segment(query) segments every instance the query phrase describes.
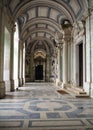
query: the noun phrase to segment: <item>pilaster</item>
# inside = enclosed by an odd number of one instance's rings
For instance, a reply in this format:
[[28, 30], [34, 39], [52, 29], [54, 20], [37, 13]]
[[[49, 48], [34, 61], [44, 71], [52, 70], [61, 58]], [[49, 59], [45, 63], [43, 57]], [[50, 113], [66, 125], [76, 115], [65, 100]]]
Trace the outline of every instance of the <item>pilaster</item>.
[[5, 87], [4, 74], [4, 20], [5, 22], [4, 17], [4, 8], [2, 7], [0, 7], [0, 98], [3, 98], [5, 95]]
[[25, 52], [24, 49], [25, 51], [25, 47], [21, 40], [19, 42], [19, 52], [18, 65], [19, 69], [18, 67], [19, 70], [18, 71], [19, 82], [19, 86], [22, 86], [25, 82], [25, 71], [24, 73], [25, 69], [25, 54], [24, 56]]
[[57, 33], [55, 37], [56, 45], [56, 53], [57, 57], [56, 68], [56, 75], [57, 73], [56, 80], [56, 85], [57, 85], [61, 86], [62, 82], [62, 43], [63, 45], [62, 41], [63, 37], [63, 33], [60, 29], [60, 32]]
[[45, 82], [45, 62], [43, 62], [43, 79]]
[[67, 84], [68, 82], [68, 53], [67, 55], [68, 51], [68, 49], [67, 51], [68, 47], [67, 45], [64, 41], [63, 48], [63, 84]]
[[70, 79], [69, 76], [71, 72], [69, 69], [70, 69], [70, 67], [71, 61], [69, 60], [70, 56], [69, 53], [70, 55], [70, 49], [69, 45], [71, 44], [71, 36], [72, 26], [69, 22], [68, 24], [64, 24], [62, 25], [62, 29], [64, 33], [62, 34], [64, 34], [63, 37], [63, 84], [65, 85], [69, 83], [70, 83]]
[[0, 98], [3, 98], [5, 95], [5, 82], [4, 81], [0, 81]]
[[25, 84], [25, 44], [26, 43], [22, 44], [22, 85]]
[[62, 43], [58, 43], [57, 50], [58, 48], [58, 71], [57, 84], [60, 85], [62, 84], [62, 54], [61, 56], [62, 50], [62, 44], [64, 43], [60, 42]]
[[10, 59], [11, 60], [10, 63], [10, 77], [11, 87], [11, 91], [14, 91], [15, 87], [14, 74], [14, 34], [16, 27], [15, 25], [14, 25], [11, 30], [11, 47], [10, 51], [11, 49], [10, 56], [11, 56]]
[[24, 84], [23, 79], [23, 43], [21, 43], [21, 76], [22, 84], [20, 85], [23, 85]]
[[18, 50], [19, 48], [18, 53], [19, 56], [18, 57], [18, 77], [19, 83], [19, 87], [22, 86], [22, 42], [23, 41], [19, 40], [19, 46]]
[[50, 82], [49, 81], [50, 76], [49, 78], [50, 74], [50, 68], [49, 70], [50, 66], [49, 68], [50, 62], [49, 58], [50, 58], [49, 54], [47, 54], [46, 65], [46, 81]]
[[[34, 55], [32, 51], [29, 59], [30, 59], [30, 64], [29, 62], [28, 65], [26, 68], [27, 69], [28, 66], [28, 73], [30, 72], [29, 76], [30, 75], [29, 79], [30, 77], [31, 81], [31, 82], [35, 81], [35, 70], [34, 59]], [[29, 68], [29, 63], [30, 65], [30, 66]], [[29, 56], [28, 55], [28, 57], [29, 57]], [[28, 61], [29, 61], [29, 60], [28, 60]]]

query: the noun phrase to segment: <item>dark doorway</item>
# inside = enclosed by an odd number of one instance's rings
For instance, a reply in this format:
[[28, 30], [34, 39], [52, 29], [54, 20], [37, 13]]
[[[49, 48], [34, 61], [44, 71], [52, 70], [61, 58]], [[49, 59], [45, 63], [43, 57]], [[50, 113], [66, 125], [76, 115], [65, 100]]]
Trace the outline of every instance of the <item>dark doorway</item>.
[[36, 65], [35, 72], [35, 80], [43, 80], [43, 65], [38, 65], [37, 67]]
[[80, 44], [79, 45], [79, 86], [83, 86], [83, 43], [82, 43]]

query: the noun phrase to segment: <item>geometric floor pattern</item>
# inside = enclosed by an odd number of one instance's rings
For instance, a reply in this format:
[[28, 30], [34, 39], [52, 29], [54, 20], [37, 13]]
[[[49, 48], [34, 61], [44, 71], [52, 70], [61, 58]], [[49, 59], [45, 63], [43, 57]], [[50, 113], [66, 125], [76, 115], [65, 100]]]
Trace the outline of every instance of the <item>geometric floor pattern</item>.
[[50, 83], [28, 83], [24, 86], [19, 88], [18, 91], [12, 92], [8, 92], [7, 91], [6, 96], [4, 99], [0, 99], [0, 130], [93, 130], [93, 99], [85, 98], [77, 98], [72, 95], [68, 94], [61, 94], [57, 92], [57, 87]]

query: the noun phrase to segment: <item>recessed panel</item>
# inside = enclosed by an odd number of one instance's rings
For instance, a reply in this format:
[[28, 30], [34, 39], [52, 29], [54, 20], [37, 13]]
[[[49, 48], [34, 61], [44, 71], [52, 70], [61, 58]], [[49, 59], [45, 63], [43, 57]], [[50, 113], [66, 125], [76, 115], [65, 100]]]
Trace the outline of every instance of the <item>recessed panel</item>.
[[57, 22], [57, 17], [59, 14], [60, 13], [56, 10], [54, 9], [51, 9], [50, 16], [50, 18], [56, 20]]
[[35, 8], [32, 8], [32, 9], [28, 11], [29, 20], [30, 19], [35, 18], [36, 15]]
[[41, 17], [47, 17], [48, 11], [48, 7], [38, 7], [38, 16]]
[[43, 32], [42, 32], [38, 32], [38, 36], [42, 36], [43, 38], [44, 34]]
[[77, 14], [80, 9], [79, 3], [75, 0], [72, 1], [72, 0], [70, 1], [70, 5], [74, 11], [76, 15], [77, 15]]
[[48, 29], [53, 30], [51, 31], [55, 32], [55, 28], [51, 26], [48, 25]]
[[36, 33], [34, 33], [30, 36], [33, 38], [37, 37], [36, 36]]
[[46, 37], [49, 38], [52, 36], [48, 34], [47, 35], [46, 33]]

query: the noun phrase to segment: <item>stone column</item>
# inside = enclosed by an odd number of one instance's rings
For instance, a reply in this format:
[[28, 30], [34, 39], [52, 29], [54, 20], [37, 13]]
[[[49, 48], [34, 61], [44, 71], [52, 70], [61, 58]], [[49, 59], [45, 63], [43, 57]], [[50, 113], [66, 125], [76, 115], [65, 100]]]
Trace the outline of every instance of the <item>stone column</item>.
[[22, 49], [22, 86], [25, 82], [25, 44], [24, 42]]
[[85, 28], [86, 24], [86, 21], [84, 20], [82, 20], [82, 22], [84, 30], [84, 38], [83, 49], [84, 61], [83, 67], [84, 69], [84, 73], [83, 71], [84, 75], [84, 82], [86, 82], [86, 26]]
[[68, 82], [71, 83], [71, 44], [68, 43]]
[[70, 83], [71, 79], [71, 53], [70, 46], [69, 42], [65, 40], [63, 46], [63, 83], [66, 84]]
[[71, 62], [70, 60], [71, 66], [71, 83], [73, 84], [74, 77], [73, 79], [74, 75], [73, 77], [74, 74], [74, 70], [73, 72], [74, 65], [73, 67], [74, 63], [74, 61], [73, 54], [74, 56], [73, 52], [74, 54], [73, 47], [75, 45], [71, 44]]
[[[87, 74], [86, 72], [87, 76], [87, 80], [88, 82], [88, 77], [90, 77], [89, 82], [90, 82], [89, 85], [89, 96], [93, 98], [93, 12], [91, 6], [91, 2], [92, 1], [88, 0], [88, 16], [86, 20], [86, 42], [88, 41], [88, 43], [86, 43], [87, 45], [89, 49], [89, 53], [87, 50], [87, 49], [86, 47], [86, 52], [88, 54], [86, 54], [88, 58], [89, 56], [89, 60], [87, 57], [87, 62], [86, 60], [87, 64]], [[88, 74], [88, 73], [90, 69], [90, 74]], [[89, 66], [88, 64], [89, 61]]]
[[68, 47], [66, 43], [64, 41], [63, 48], [63, 84], [67, 84], [68, 82]]
[[45, 82], [45, 60], [43, 63], [43, 79]]
[[61, 29], [59, 33], [58, 31], [55, 36], [56, 46], [57, 62], [56, 66], [57, 64], [57, 74], [56, 81], [56, 85], [61, 85], [62, 83], [62, 43], [63, 45], [62, 41], [63, 37], [63, 33]]
[[57, 47], [55, 47], [55, 78], [54, 79], [56, 84], [57, 76], [57, 72], [58, 74], [57, 67]]
[[90, 71], [91, 69], [91, 75], [90, 73], [91, 79], [90, 78], [91, 83], [90, 90], [90, 95], [93, 99], [93, 11], [90, 13], [92, 13], [91, 18], [91, 22], [90, 20], [91, 24], [90, 27], [91, 25], [91, 34], [90, 32], [91, 38], [91, 44], [90, 42], [91, 46], [90, 44], [91, 49], [90, 47], [91, 54], [90, 57], [91, 62], [91, 66]]
[[0, 4], [0, 98], [3, 98], [5, 95], [5, 88], [4, 75], [4, 19], [3, 6], [2, 8]]
[[10, 56], [10, 77], [11, 87], [11, 91], [14, 91], [15, 87], [14, 78], [14, 33], [16, 28], [15, 27], [17, 26], [14, 25], [11, 31], [11, 43]]
[[62, 59], [61, 55], [62, 43], [58, 43], [58, 85], [61, 85], [62, 81], [62, 71], [61, 73], [62, 69], [62, 61], [61, 57]]
[[50, 82], [49, 81], [50, 71], [50, 59], [49, 61], [50, 57], [47, 53], [46, 64], [46, 81]]
[[64, 85], [68, 84], [69, 78], [69, 71], [68, 73], [69, 69], [68, 71], [69, 67], [69, 62], [68, 57], [69, 59], [68, 54], [68, 48], [69, 50], [68, 46], [71, 42], [71, 33], [72, 27], [70, 23], [62, 25], [63, 33], [64, 31], [63, 40], [63, 83]]
[[34, 55], [32, 51], [30, 57], [30, 71], [29, 69], [30, 73], [30, 77], [32, 82], [35, 81], [35, 68], [34, 57], [33, 59]]
[[18, 56], [19, 54], [18, 59], [18, 76], [19, 82], [19, 86], [22, 86], [22, 41], [20, 39], [19, 43], [19, 47], [18, 50], [19, 48], [18, 54], [19, 52]]
[[21, 62], [20, 66], [21, 72], [21, 87], [23, 84], [23, 44], [21, 42], [21, 51], [20, 49], [21, 53], [21, 58], [20, 62]]

